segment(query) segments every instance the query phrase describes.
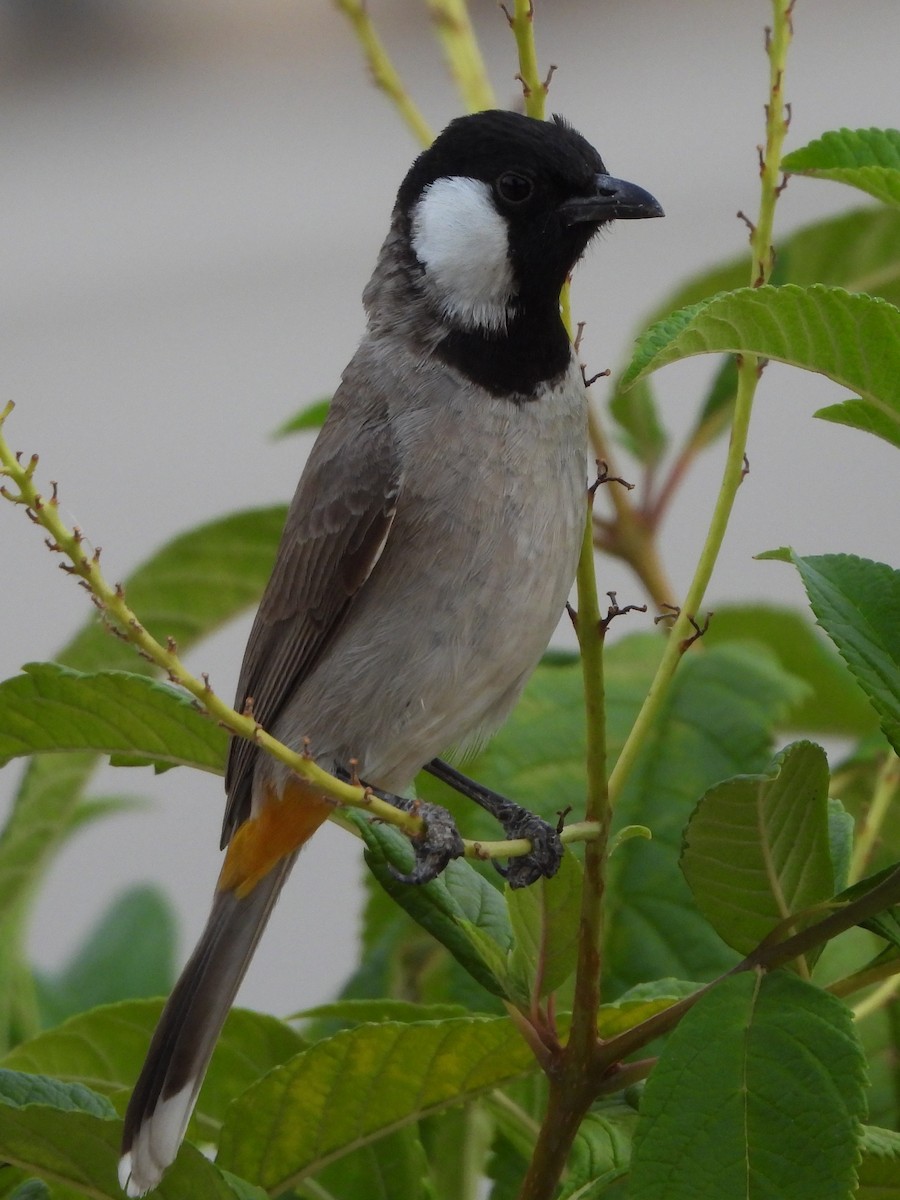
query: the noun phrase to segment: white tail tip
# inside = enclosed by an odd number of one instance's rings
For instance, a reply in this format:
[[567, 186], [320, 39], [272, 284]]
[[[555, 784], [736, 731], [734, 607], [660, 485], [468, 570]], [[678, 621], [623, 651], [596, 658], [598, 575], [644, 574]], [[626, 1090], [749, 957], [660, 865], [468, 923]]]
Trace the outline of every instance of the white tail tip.
[[192, 1080], [176, 1094], [160, 1102], [152, 1113], [139, 1127], [129, 1150], [120, 1158], [118, 1172], [119, 1185], [129, 1197], [140, 1197], [158, 1185], [164, 1172], [172, 1163], [177, 1153], [193, 1109], [200, 1081]]

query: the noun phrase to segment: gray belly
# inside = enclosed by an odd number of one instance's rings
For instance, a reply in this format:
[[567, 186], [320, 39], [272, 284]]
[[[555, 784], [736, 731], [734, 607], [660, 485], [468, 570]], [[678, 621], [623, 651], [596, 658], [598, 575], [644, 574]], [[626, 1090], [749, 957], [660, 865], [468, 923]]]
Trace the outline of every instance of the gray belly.
[[[384, 552], [327, 651], [286, 709], [272, 732], [297, 748], [308, 737], [310, 753], [326, 767], [356, 759], [366, 781], [400, 792], [425, 762], [454, 746], [485, 740], [507, 716], [528, 677], [544, 651], [569, 595], [585, 521], [585, 418], [582, 391], [571, 387], [540, 405], [510, 411], [513, 406], [494, 400], [477, 414], [479, 425], [464, 446], [423, 419], [401, 503]], [[489, 448], [488, 458], [472, 456], [472, 445]], [[416, 442], [417, 430], [411, 421], [410, 441]]]

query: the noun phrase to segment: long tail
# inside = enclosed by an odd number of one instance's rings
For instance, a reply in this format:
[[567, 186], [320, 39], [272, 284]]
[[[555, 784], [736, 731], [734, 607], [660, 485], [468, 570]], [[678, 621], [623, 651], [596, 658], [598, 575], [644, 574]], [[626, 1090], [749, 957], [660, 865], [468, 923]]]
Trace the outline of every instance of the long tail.
[[241, 826], [230, 844], [208, 922], [163, 1011], [125, 1115], [119, 1181], [127, 1196], [138, 1197], [157, 1185], [178, 1152], [218, 1036], [283, 885], [302, 845], [331, 810], [321, 799], [311, 805], [307, 793], [302, 804], [294, 805], [288, 797], [266, 806], [262, 814]]

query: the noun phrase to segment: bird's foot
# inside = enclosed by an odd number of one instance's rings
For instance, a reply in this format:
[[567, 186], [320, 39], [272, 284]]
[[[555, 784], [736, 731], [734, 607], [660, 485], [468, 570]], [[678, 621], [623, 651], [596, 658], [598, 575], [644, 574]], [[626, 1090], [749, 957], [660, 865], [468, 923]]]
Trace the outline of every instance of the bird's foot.
[[389, 864], [390, 873], [400, 882], [417, 885], [431, 882], [441, 874], [451, 860], [461, 857], [464, 852], [464, 843], [452, 817], [447, 810], [437, 805], [385, 794], [384, 798], [397, 807], [414, 814], [423, 820], [424, 828], [421, 834], [410, 839], [415, 857], [413, 869], [405, 874]]
[[508, 839], [526, 839], [532, 842], [532, 849], [527, 854], [513, 858], [506, 867], [502, 867], [494, 860], [494, 866], [512, 888], [526, 887], [540, 879], [552, 877], [559, 868], [564, 851], [561, 839], [562, 817], [556, 827], [504, 796], [470, 778], [441, 759], [435, 759], [426, 764], [425, 770], [476, 803], [491, 815], [502, 827]]
[[508, 840], [528, 839], [533, 847], [527, 854], [510, 859], [508, 865], [503, 868], [494, 860], [494, 866], [506, 881], [509, 887], [515, 889], [529, 886], [541, 878], [550, 878], [558, 871], [564, 851], [559, 829], [526, 809], [508, 802], [510, 808], [498, 816]]

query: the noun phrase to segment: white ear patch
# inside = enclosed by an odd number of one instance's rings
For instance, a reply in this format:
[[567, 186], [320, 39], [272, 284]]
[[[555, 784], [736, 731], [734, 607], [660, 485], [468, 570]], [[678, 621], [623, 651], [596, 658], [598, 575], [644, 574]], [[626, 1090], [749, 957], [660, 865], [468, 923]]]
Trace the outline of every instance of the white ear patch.
[[506, 222], [493, 205], [489, 184], [466, 177], [448, 177], [437, 180], [427, 187], [413, 209], [411, 221], [412, 249], [425, 271], [426, 286], [447, 319], [466, 329], [478, 328], [499, 331], [507, 325], [515, 291]]

